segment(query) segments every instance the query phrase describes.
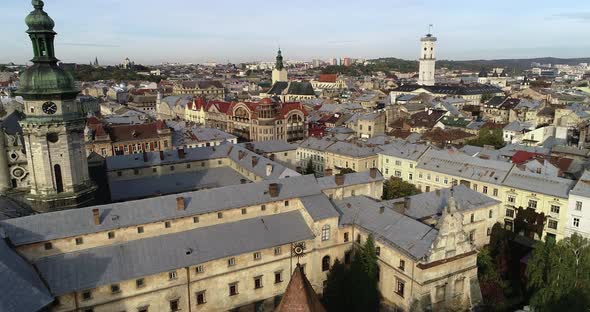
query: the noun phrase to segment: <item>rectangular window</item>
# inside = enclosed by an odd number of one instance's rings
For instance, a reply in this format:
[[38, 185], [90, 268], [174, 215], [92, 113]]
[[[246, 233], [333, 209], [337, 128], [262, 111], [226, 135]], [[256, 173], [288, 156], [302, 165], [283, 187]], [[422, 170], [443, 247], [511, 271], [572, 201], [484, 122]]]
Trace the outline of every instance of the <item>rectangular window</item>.
[[528, 203], [528, 208], [536, 209], [537, 207], [537, 201], [535, 200], [529, 200]]
[[289, 206], [289, 201], [288, 200], [284, 202], [284, 206], [286, 207]]
[[169, 273], [169, 280], [173, 280], [177, 279], [177, 273], [176, 271], [172, 271], [170, 272]]
[[548, 228], [553, 229], [557, 229], [558, 222], [555, 220], [549, 220], [548, 223]]
[[175, 169], [175, 167], [174, 166], [170, 166], [170, 171], [174, 171]]
[[512, 217], [514, 217], [514, 210], [512, 209], [506, 209], [506, 217], [514, 218]]
[[247, 213], [247, 209], [246, 208], [242, 208], [241, 211], [242, 215], [248, 214]]
[[223, 213], [222, 212], [218, 212], [218, 219], [224, 218], [223, 217]]
[[153, 167], [155, 168], [152, 168], [152, 172], [155, 173], [157, 173], [157, 168]]
[[115, 233], [114, 231], [110, 231], [109, 233], [108, 231], [108, 239], [114, 239], [115, 237]]
[[145, 286], [145, 280], [142, 278], [138, 279], [136, 281], [136, 288], [141, 288]]
[[178, 299], [174, 299], [174, 300], [169, 301], [170, 310], [173, 311], [179, 311], [179, 301]]
[[195, 268], [196, 273], [203, 273], [204, 271], [204, 266], [202, 265], [200, 265]]
[[344, 234], [344, 242], [348, 242], [349, 240], [349, 234], [350, 233], [346, 232]]
[[473, 188], [474, 191], [478, 191], [478, 186], [479, 185], [475, 184], [474, 183]]
[[483, 193], [486, 194], [487, 194], [488, 190], [488, 187], [487, 186], [483, 186]]
[[191, 168], [191, 164], [186, 164], [186, 168], [189, 169]]
[[508, 202], [514, 204], [515, 202], [515, 197], [513, 196], [508, 196]]
[[260, 260], [261, 258], [261, 253], [259, 252], [255, 252], [253, 255], [253, 259], [256, 260]]
[[234, 296], [238, 294], [238, 292], [237, 283], [231, 283], [233, 284], [229, 284], [229, 296]]
[[578, 218], [573, 218], [573, 226], [575, 227], [579, 227], [580, 221], [580, 219]]
[[490, 210], [489, 213], [489, 217], [490, 219], [493, 218], [493, 210]]
[[403, 163], [399, 160], [396, 160], [395, 163], [396, 166], [401, 166], [402, 164]]
[[45, 250], [49, 250], [53, 249], [52, 243], [50, 242], [48, 242], [44, 244], [44, 248]]
[[137, 233], [144, 233], [144, 228], [143, 226], [139, 226], [138, 228], [137, 226]]
[[403, 298], [404, 297], [404, 293], [405, 283], [401, 280], [396, 278], [396, 288], [395, 293], [401, 297]]
[[122, 176], [122, 172], [121, 171], [117, 171], [117, 176], [120, 177]]
[[169, 221], [165, 221], [165, 228], [170, 228], [171, 226], [171, 222]]
[[265, 211], [266, 209], [266, 205], [261, 205], [261, 211]]
[[111, 293], [114, 294], [119, 293], [121, 291], [120, 288], [119, 284], [112, 284], [111, 287]]
[[82, 300], [87, 301], [87, 300], [91, 300], [92, 298], [92, 292], [90, 291], [84, 291], [82, 294]]
[[83, 244], [83, 238], [81, 237], [79, 237], [75, 239], [75, 241], [76, 245], [80, 245]]
[[499, 196], [498, 195], [498, 189], [496, 188], [493, 189], [493, 194], [491, 194], [495, 197]]
[[474, 242], [475, 238], [475, 230], [472, 230], [471, 232], [470, 230], [469, 237], [470, 242]]
[[193, 223], [199, 223], [200, 220], [198, 216], [194, 216], [196, 217], [193, 217]]
[[551, 205], [551, 211], [552, 213], [556, 213], [559, 214], [560, 210], [560, 207], [556, 205]]
[[254, 278], [254, 287], [255, 289], [259, 289], [263, 287], [262, 282], [262, 276], [258, 276]]
[[490, 236], [491, 234], [491, 228], [487, 228], [487, 236]]
[[228, 266], [234, 266], [236, 263], [235, 258], [231, 257], [233, 258], [229, 258], [228, 261]]
[[197, 305], [201, 305], [206, 303], [205, 291], [201, 291], [197, 293], [196, 294]]
[[405, 260], [400, 259], [399, 263], [399, 267], [398, 268], [402, 271], [406, 270], [405, 269]]
[[378, 256], [380, 256], [380, 247], [376, 247], [375, 249], [377, 257]]
[[582, 209], [582, 202], [580, 201], [576, 201], [575, 210], [577, 211], [581, 211]]
[[278, 271], [274, 273], [275, 279], [275, 284], [281, 283], [282, 281], [282, 271]]
[[134, 169], [134, 175], [139, 175], [139, 169]]
[[281, 247], [275, 247], [274, 250], [274, 255], [280, 255], [282, 252]]

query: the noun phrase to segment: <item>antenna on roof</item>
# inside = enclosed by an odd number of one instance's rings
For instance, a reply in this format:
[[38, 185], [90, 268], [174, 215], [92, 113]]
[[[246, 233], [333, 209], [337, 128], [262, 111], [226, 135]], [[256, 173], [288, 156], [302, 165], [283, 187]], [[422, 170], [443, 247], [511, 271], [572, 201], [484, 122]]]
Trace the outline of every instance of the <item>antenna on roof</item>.
[[433, 24], [429, 24], [428, 29], [428, 34], [432, 34]]

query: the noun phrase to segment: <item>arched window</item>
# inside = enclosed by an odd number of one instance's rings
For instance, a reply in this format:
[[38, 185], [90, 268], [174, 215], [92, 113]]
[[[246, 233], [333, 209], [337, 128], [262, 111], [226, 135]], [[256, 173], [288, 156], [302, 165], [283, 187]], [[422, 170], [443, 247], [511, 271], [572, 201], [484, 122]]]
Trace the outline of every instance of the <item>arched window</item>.
[[321, 239], [322, 241], [326, 241], [330, 239], [330, 226], [328, 225], [324, 225], [322, 228], [322, 232]]
[[328, 271], [330, 268], [330, 256], [324, 256], [322, 259], [322, 272]]

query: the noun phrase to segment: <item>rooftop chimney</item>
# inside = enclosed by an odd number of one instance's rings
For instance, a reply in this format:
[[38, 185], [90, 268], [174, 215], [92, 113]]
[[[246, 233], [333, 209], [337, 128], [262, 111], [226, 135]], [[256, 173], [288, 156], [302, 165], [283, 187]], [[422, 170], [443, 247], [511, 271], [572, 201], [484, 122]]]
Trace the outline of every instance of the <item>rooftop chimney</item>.
[[370, 177], [374, 179], [377, 177], [377, 173], [378, 169], [376, 168], [371, 168], [370, 171]]
[[164, 156], [164, 151], [160, 151], [160, 160], [162, 160], [163, 161], [165, 157]]
[[181, 211], [185, 210], [185, 201], [184, 197], [177, 197], [176, 200], [177, 206], [177, 210], [179, 211]]
[[269, 195], [272, 197], [278, 197], [279, 193], [279, 188], [277, 183], [273, 183], [269, 184]]
[[329, 168], [331, 169], [325, 169], [324, 174], [324, 176], [332, 176], [333, 174], [333, 169]]
[[180, 148], [179, 150], [178, 148], [178, 155], [179, 159], [184, 159], [185, 157], [185, 152], [184, 148]]
[[270, 176], [272, 174], [273, 170], [273, 165], [271, 164], [267, 164], [266, 167], [266, 176]]
[[144, 151], [143, 154], [143, 160], [144, 162], [148, 162], [148, 153]]
[[345, 180], [344, 174], [336, 174], [335, 177], [335, 181], [336, 185], [340, 186], [344, 184], [344, 178]]
[[384, 213], [385, 209], [385, 207], [384, 206], [380, 206], [379, 209], [379, 213], [382, 214]]
[[252, 167], [255, 167], [257, 165], [258, 161], [258, 157], [256, 156], [252, 156]]
[[95, 226], [96, 225], [100, 225], [101, 223], [100, 218], [99, 209], [96, 208], [92, 210], [93, 214], [93, 218]]

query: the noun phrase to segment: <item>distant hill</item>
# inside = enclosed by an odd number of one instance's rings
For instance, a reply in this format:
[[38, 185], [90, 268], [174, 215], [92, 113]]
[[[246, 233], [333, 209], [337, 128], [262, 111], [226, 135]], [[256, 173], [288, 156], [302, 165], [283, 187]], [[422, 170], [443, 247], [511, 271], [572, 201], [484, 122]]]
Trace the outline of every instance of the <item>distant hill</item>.
[[[531, 68], [531, 63], [535, 62], [545, 64], [559, 64], [576, 65], [580, 63], [590, 63], [590, 58], [562, 58], [545, 57], [541, 58], [519, 59], [474, 60], [466, 60], [462, 61], [448, 60], [437, 60], [437, 68], [445, 67], [454, 70], [469, 70], [478, 71], [483, 68], [487, 70], [496, 67], [502, 67], [510, 71], [520, 72]], [[378, 58], [370, 61], [375, 63], [376, 69], [389, 70], [393, 70], [405, 72], [418, 71], [418, 61], [398, 59], [399, 58]]]

